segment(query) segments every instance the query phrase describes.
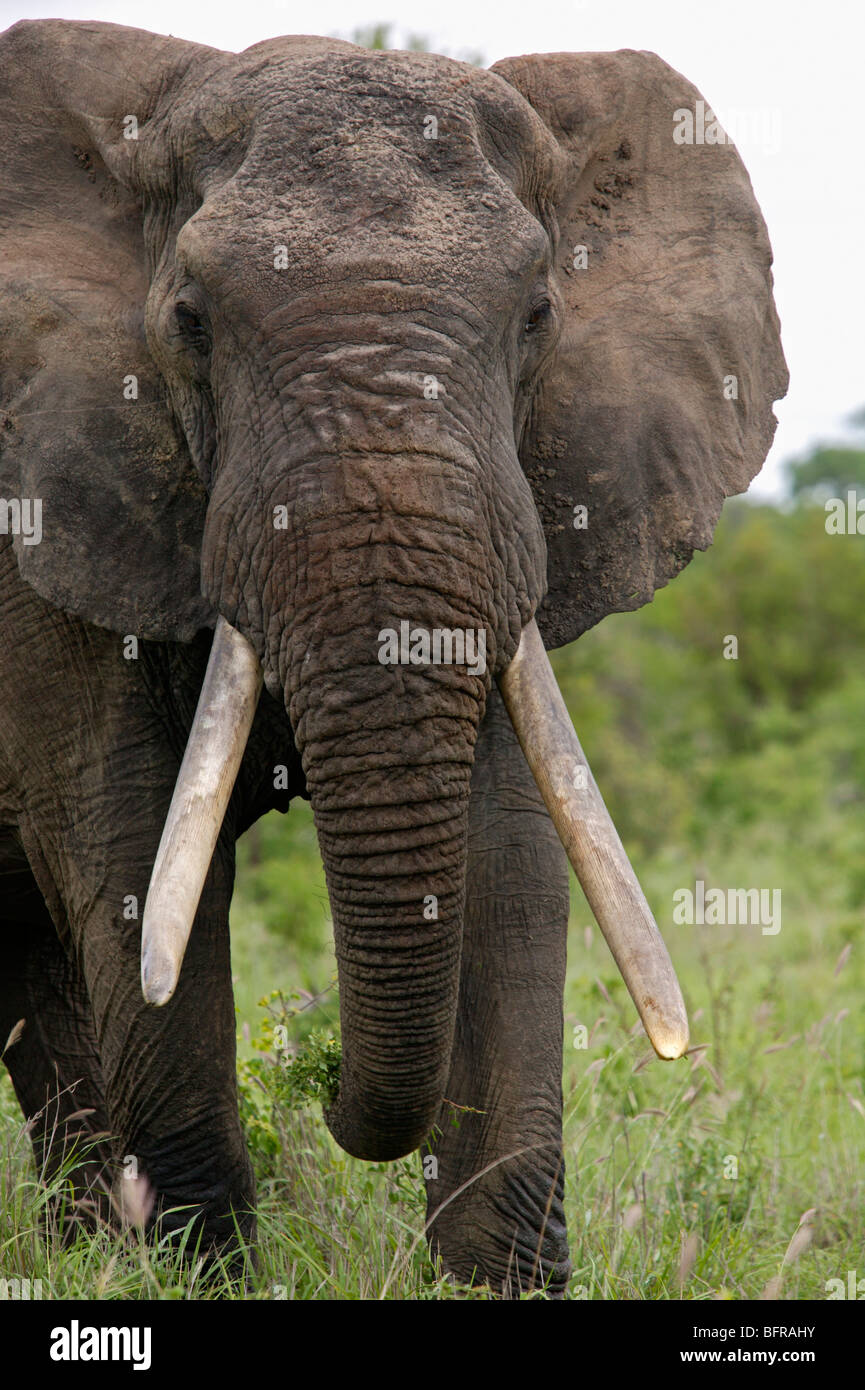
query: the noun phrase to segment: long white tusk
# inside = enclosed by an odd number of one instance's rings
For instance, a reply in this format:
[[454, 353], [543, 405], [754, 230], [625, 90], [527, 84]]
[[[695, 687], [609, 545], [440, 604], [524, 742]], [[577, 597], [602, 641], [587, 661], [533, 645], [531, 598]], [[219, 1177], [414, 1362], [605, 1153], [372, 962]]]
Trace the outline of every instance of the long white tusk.
[[688, 1046], [688, 1024], [683, 998], [668, 952], [584, 755], [548, 659], [536, 622], [532, 620], [524, 629], [515, 657], [498, 681], [516, 733], [559, 836], [630, 993], [654, 1049], [664, 1059], [680, 1058]]
[[217, 621], [208, 666], [153, 869], [143, 915], [141, 955], [142, 990], [147, 1003], [164, 1006], [175, 991], [198, 904], [250, 732], [261, 689], [262, 672], [256, 653], [247, 639], [221, 617]]

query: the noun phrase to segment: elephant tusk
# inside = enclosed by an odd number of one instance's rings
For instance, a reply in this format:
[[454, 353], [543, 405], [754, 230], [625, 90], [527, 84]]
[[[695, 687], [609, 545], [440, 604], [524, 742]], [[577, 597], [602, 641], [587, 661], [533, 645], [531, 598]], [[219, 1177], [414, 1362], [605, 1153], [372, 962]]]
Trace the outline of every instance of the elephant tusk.
[[143, 914], [141, 953], [141, 975], [144, 998], [149, 1004], [164, 1005], [174, 994], [207, 873], [248, 739], [262, 686], [262, 671], [256, 653], [246, 638], [219, 616], [199, 700], [153, 868]]
[[584, 755], [548, 659], [536, 622], [532, 620], [523, 630], [515, 657], [499, 678], [500, 689], [522, 749], [569, 858], [638, 1011], [652, 1046], [661, 1059], [675, 1059], [685, 1053], [689, 1038], [684, 1001], [667, 949]]

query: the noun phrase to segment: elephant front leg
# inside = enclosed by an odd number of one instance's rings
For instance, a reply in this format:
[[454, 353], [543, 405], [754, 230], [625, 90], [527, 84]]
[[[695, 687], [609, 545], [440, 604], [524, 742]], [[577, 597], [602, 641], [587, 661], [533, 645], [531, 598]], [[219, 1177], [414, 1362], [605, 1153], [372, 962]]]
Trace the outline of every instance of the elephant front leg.
[[497, 689], [492, 690], [478, 743], [472, 785], [464, 935], [458, 1020], [449, 1085], [436, 1136], [425, 1153], [427, 1192], [431, 1250], [442, 1257], [444, 1268], [463, 1281], [484, 1282], [508, 1296], [543, 1287], [554, 1295], [562, 1293], [570, 1273], [563, 1206], [562, 1093], [562, 1016], [569, 896], [566, 858], [518, 744]]
[[102, 1078], [89, 1002], [75, 958], [64, 947], [22, 850], [16, 844], [14, 864], [0, 846], [0, 871], [4, 941], [4, 967], [0, 981], [0, 1047], [13, 1038], [3, 1056], [28, 1125], [38, 1172], [47, 1183], [62, 1176], [43, 1210], [46, 1227], [58, 1226], [69, 1240], [81, 1226], [89, 1229], [110, 1215], [110, 1147]]
[[146, 1005], [141, 994], [139, 922], [124, 921], [120, 910], [130, 887], [141, 905], [150, 865], [144, 862], [124, 880], [112, 873], [115, 887], [101, 898], [81, 926], [84, 967], [94, 1012], [112, 1129], [119, 1137], [116, 1197], [125, 1217], [162, 1233], [181, 1229], [194, 1219], [191, 1250], [200, 1236], [204, 1250], [231, 1252], [239, 1234], [249, 1240], [254, 1234], [254, 1179], [239, 1121], [235, 1069], [235, 1020], [231, 984], [228, 918], [233, 872], [233, 847], [220, 840], [208, 874], [176, 993], [162, 1009]]
[[141, 918], [159, 838], [177, 775], [178, 760], [156, 735], [147, 742], [134, 702], [126, 708], [130, 750], [114, 747], [104, 761], [102, 783], [62, 809], [62, 821], [34, 826], [41, 852], [63, 897], [90, 1003], [103, 1080], [108, 1123], [114, 1142], [114, 1199], [127, 1219], [164, 1234], [194, 1223], [189, 1252], [201, 1237], [202, 1250], [234, 1251], [238, 1234], [250, 1239], [254, 1232], [254, 1179], [239, 1120], [236, 1085], [236, 1027], [232, 992], [228, 917], [234, 874], [234, 810], [230, 806], [201, 896], [177, 990], [165, 1007], [146, 1005], [141, 986]]

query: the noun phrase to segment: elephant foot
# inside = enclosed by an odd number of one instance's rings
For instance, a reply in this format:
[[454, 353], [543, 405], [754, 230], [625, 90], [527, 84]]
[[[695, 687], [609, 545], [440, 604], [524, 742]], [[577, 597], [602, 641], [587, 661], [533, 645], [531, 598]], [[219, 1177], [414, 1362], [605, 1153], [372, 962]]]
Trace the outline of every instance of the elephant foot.
[[[556, 1299], [564, 1297], [571, 1273], [565, 1218], [560, 1195], [556, 1192], [550, 1202], [548, 1185], [538, 1174], [512, 1175], [505, 1189], [468, 1191], [450, 1202], [433, 1221], [430, 1230], [430, 1251], [433, 1258], [440, 1257], [446, 1274], [469, 1286], [487, 1285], [496, 1296], [513, 1299], [532, 1294]], [[431, 1189], [428, 1207], [432, 1215], [436, 1205]]]

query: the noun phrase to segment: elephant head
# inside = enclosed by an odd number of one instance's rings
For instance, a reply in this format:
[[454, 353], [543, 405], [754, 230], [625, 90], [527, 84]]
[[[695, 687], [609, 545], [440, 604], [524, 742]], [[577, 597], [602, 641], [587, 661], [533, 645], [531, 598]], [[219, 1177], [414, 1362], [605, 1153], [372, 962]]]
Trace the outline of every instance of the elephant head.
[[[261, 683], [284, 703], [302, 763], [328, 879], [340, 976], [344, 1068], [329, 1123], [343, 1146], [362, 1157], [389, 1158], [415, 1148], [430, 1130], [446, 1083], [459, 980], [467, 809], [476, 736], [492, 682], [499, 682], [522, 744], [659, 1052], [678, 1056], [687, 1038], [677, 990], [650, 916], [590, 778], [576, 791], [572, 775], [581, 753], [551, 679], [543, 648], [569, 643], [607, 613], [639, 607], [708, 543], [725, 497], [744, 489], [763, 461], [775, 427], [771, 403], [786, 390], [765, 227], [735, 147], [676, 143], [674, 113], [699, 99], [695, 88], [650, 52], [555, 54], [512, 59], [484, 72], [434, 55], [372, 52], [329, 39], [275, 38], [236, 55], [108, 24], [20, 23], [2, 38], [0, 235], [3, 241], [2, 493], [43, 501], [43, 543], [14, 540], [21, 574], [44, 598], [94, 624], [151, 639], [186, 643], [201, 626], [218, 626], [211, 664], [152, 883], [145, 919], [145, 989], [156, 1004], [169, 998]], [[475, 659], [437, 661], [424, 642], [434, 634]]]

